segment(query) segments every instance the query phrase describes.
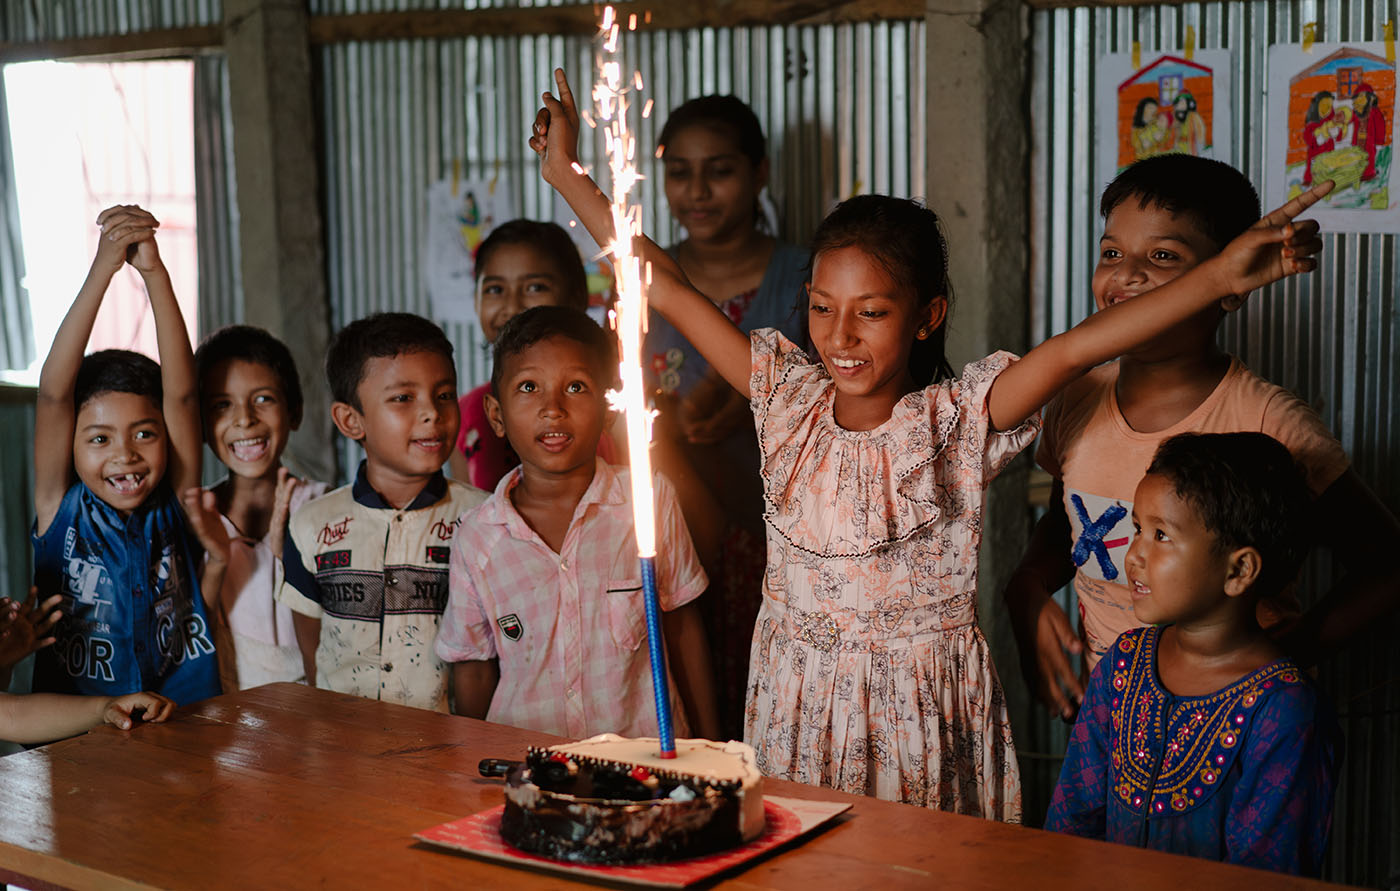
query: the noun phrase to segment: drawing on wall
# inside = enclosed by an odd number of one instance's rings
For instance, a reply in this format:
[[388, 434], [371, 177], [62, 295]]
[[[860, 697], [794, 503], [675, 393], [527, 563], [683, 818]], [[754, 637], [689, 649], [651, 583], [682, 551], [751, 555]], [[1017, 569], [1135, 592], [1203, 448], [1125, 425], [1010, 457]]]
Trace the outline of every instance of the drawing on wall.
[[1110, 54], [1103, 58], [1097, 108], [1099, 160], [1105, 181], [1138, 160], [1162, 154], [1179, 153], [1228, 160], [1232, 149], [1230, 122], [1230, 53], [1225, 50], [1199, 51], [1190, 59], [1171, 53], [1160, 54], [1135, 67], [1130, 53]]
[[1392, 159], [1392, 133], [1395, 99], [1395, 65], [1386, 58], [1383, 42], [1352, 44], [1314, 44], [1306, 54], [1298, 44], [1276, 45], [1270, 48], [1269, 121], [1273, 122], [1268, 136], [1268, 175], [1270, 200], [1280, 204], [1323, 180], [1334, 180], [1335, 190], [1308, 214], [1333, 231], [1400, 231], [1400, 206], [1397, 202]]
[[441, 322], [472, 322], [476, 321], [474, 260], [477, 247], [496, 224], [512, 219], [516, 215], [510, 197], [512, 189], [499, 173], [491, 180], [444, 179], [430, 185], [427, 192], [427, 223], [425, 245], [425, 273], [434, 317]]

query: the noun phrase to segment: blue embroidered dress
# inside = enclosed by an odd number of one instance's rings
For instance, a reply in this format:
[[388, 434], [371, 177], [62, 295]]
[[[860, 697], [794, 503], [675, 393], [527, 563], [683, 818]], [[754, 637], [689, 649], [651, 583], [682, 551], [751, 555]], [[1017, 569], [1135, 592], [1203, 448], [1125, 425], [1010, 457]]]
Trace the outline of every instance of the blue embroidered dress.
[[1175, 696], [1157, 678], [1156, 650], [1161, 628], [1148, 627], [1123, 633], [1093, 672], [1045, 823], [1049, 830], [1291, 873], [1318, 874], [1325, 851], [1340, 756], [1340, 736], [1334, 720], [1294, 662], [1279, 659], [1215, 693], [1197, 697]]

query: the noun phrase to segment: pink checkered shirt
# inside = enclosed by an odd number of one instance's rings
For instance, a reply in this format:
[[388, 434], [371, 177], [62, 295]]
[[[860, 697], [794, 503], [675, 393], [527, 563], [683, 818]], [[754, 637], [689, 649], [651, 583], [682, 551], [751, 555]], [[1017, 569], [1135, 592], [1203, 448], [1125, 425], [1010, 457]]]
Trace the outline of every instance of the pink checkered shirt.
[[[448, 603], [434, 649], [445, 662], [499, 659], [500, 678], [486, 717], [489, 721], [578, 738], [610, 731], [628, 736], [657, 736], [639, 565], [630, 498], [629, 470], [599, 460], [593, 481], [576, 508], [560, 553], [553, 552], [516, 512], [508, 494], [520, 478], [520, 467], [508, 474], [487, 501], [462, 515], [451, 545]], [[685, 605], [708, 586], [670, 483], [658, 475], [655, 481], [657, 524], [657, 585], [663, 611]], [[673, 683], [671, 697], [676, 736], [689, 733]]]

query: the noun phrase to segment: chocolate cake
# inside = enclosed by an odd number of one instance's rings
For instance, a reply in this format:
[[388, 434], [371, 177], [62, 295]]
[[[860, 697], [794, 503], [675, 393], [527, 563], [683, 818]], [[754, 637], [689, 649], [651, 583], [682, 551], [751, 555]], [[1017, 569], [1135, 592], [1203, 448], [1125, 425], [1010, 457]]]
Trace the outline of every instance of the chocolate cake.
[[676, 740], [677, 758], [661, 759], [656, 738], [626, 739], [609, 733], [574, 743], [529, 750], [526, 762], [515, 764], [507, 775], [506, 803], [500, 826], [505, 841], [524, 851], [571, 862], [620, 864], [672, 861], [724, 850], [759, 836], [765, 826], [760, 772], [756, 769], [753, 749], [741, 743], [690, 739]]

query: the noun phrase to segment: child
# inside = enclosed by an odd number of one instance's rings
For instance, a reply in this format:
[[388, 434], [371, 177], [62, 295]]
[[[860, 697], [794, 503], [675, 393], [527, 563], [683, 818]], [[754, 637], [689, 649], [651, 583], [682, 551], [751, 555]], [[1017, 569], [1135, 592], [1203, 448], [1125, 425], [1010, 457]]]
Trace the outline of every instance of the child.
[[[1397, 603], [1400, 585], [1395, 563], [1384, 556], [1400, 550], [1400, 527], [1348, 466], [1347, 455], [1306, 403], [1251, 373], [1239, 360], [1219, 350], [1215, 336], [1224, 308], [1213, 306], [1067, 387], [1048, 407], [1037, 460], [1057, 481], [1049, 506], [1006, 593], [1028, 683], [1037, 696], [1063, 717], [1071, 720], [1083, 691], [1081, 676], [1071, 669], [1068, 655], [1086, 649], [1086, 673], [1121, 633], [1137, 625], [1122, 560], [1131, 539], [1132, 494], [1159, 443], [1180, 432], [1261, 431], [1284, 443], [1306, 471], [1326, 541], [1346, 557], [1349, 576], [1287, 643], [1290, 654], [1310, 662], [1319, 642], [1336, 644]], [[1100, 311], [1184, 276], [1218, 254], [1259, 216], [1258, 196], [1246, 178], [1225, 163], [1182, 155], [1168, 155], [1137, 163], [1123, 172], [1105, 191], [1100, 204], [1106, 223], [1093, 284], [1095, 302]], [[1072, 580], [1079, 600], [1081, 641], [1051, 594]], [[1272, 596], [1260, 600], [1266, 625], [1297, 607]]]
[[[660, 315], [651, 312], [644, 350], [649, 384], [663, 395], [657, 405], [665, 416], [656, 427], [656, 439], [686, 463], [679, 467], [664, 453], [657, 464], [677, 484], [684, 516], [711, 577], [711, 588], [699, 602], [716, 658], [725, 735], [740, 735], [753, 627], [760, 602], [764, 562], [763, 502], [759, 474], [759, 450], [747, 401], [706, 364], [705, 358]], [[776, 240], [768, 230], [759, 199], [770, 175], [765, 136], [755, 112], [735, 96], [712, 95], [691, 99], [670, 112], [659, 136], [665, 196], [672, 216], [684, 229], [685, 238], [668, 250], [689, 280], [745, 332], [774, 326], [796, 341], [802, 330], [796, 310], [807, 275], [808, 251]], [[698, 485], [691, 485], [687, 471], [693, 468]]]
[[[734, 387], [750, 397], [763, 454], [768, 548], [765, 596], [755, 631], [745, 733], [767, 775], [1006, 820], [1020, 817], [1019, 784], [1006, 709], [975, 614], [977, 557], [983, 487], [1036, 433], [1036, 412], [1055, 392], [1100, 362], [1139, 345], [1231, 294], [1241, 294], [1291, 273], [1313, 268], [1321, 243], [1315, 223], [1290, 220], [1328, 191], [1328, 183], [1290, 203], [1152, 301], [1128, 301], [1043, 344], [1018, 361], [1002, 352], [967, 366], [961, 378], [930, 382], [947, 371], [942, 332], [947, 309], [946, 254], [934, 213], [911, 201], [869, 195], [844, 202], [823, 222], [814, 238], [809, 324], [816, 361], [772, 329], [744, 336], [709, 300], [689, 287], [663, 252], [640, 240], [655, 277], [647, 297]], [[542, 154], [544, 178], [565, 197], [600, 244], [611, 240], [610, 206], [587, 177], [577, 172], [577, 112], [562, 71], [555, 72], [562, 98], [546, 94], [530, 145]]]
[[[159, 222], [140, 207], [110, 207], [97, 218], [103, 233], [88, 276], [59, 329], [41, 373], [35, 419], [35, 524], [33, 538], [37, 586], [64, 594], [64, 616], [55, 629], [57, 644], [38, 652], [33, 687], [39, 691], [115, 696], [151, 688], [182, 705], [220, 693], [216, 658], [204, 598], [217, 596], [224, 566], [216, 523], [209, 523], [198, 497], [201, 454], [196, 378], [186, 329], [153, 235]], [[84, 357], [83, 350], [110, 279], [128, 262], [143, 276], [154, 314], [161, 365], [129, 351], [107, 350]], [[189, 519], [212, 553], [199, 580], [194, 573], [199, 563], [176, 492], [185, 492]]]
[[[478, 318], [487, 343], [493, 343], [506, 322], [529, 307], [543, 305], [569, 306], [584, 311], [588, 306], [588, 284], [579, 252], [566, 231], [556, 224], [516, 218], [494, 229], [481, 243], [476, 252]], [[492, 491], [503, 476], [520, 462], [505, 440], [493, 432], [485, 413], [484, 400], [490, 389], [489, 382], [470, 391], [459, 400], [462, 423], [449, 466], [453, 477], [486, 491]]]
[[365, 455], [353, 484], [334, 490], [292, 513], [283, 559], [285, 574], [277, 599], [299, 614], [293, 617], [308, 682], [325, 689], [446, 712], [448, 708], [448, 671], [431, 651], [447, 596], [449, 547], [459, 515], [485, 499], [485, 493], [444, 477], [441, 470], [456, 440], [459, 422], [453, 347], [435, 323], [408, 313], [381, 313], [350, 323], [335, 336], [327, 352], [326, 369], [333, 400], [332, 415], [339, 432], [364, 446]]
[[[487, 413], [496, 434], [509, 439], [521, 461], [484, 504], [461, 517], [452, 545], [449, 603], [435, 652], [453, 666], [457, 713], [575, 738], [610, 732], [631, 736], [656, 736], [637, 547], [630, 496], [629, 472], [597, 458], [597, 443], [610, 416], [604, 394], [616, 377], [616, 359], [610, 336], [580, 310], [563, 307], [533, 307], [510, 321], [497, 338]], [[658, 524], [657, 577], [666, 641], [676, 686], [695, 717], [694, 730], [708, 737], [717, 732], [706, 637], [693, 601], [707, 585], [669, 484], [659, 475], [655, 478]], [[690, 735], [683, 711], [675, 708], [677, 734]]]
[[1180, 434], [1162, 444], [1132, 500], [1135, 536], [1126, 560], [1138, 619], [1150, 626], [1125, 632], [1093, 672], [1049, 811], [1046, 829], [1143, 847], [1293, 873], [1318, 874], [1325, 850], [1338, 765], [1338, 730], [1301, 668], [1283, 655], [1256, 621], [1256, 599], [1289, 583], [1305, 555], [1309, 492], [1287, 449], [1262, 433]]
[[303, 681], [305, 671], [290, 609], [274, 601], [282, 574], [281, 558], [288, 515], [327, 491], [326, 483], [296, 480], [281, 464], [280, 457], [302, 419], [303, 401], [296, 366], [285, 344], [261, 328], [241, 325], [224, 327], [208, 336], [194, 353], [200, 385], [204, 438], [218, 459], [229, 469], [229, 476], [211, 489], [219, 519], [231, 540], [228, 565], [219, 602], [218, 649], [223, 686], [228, 691], [282, 681]]

